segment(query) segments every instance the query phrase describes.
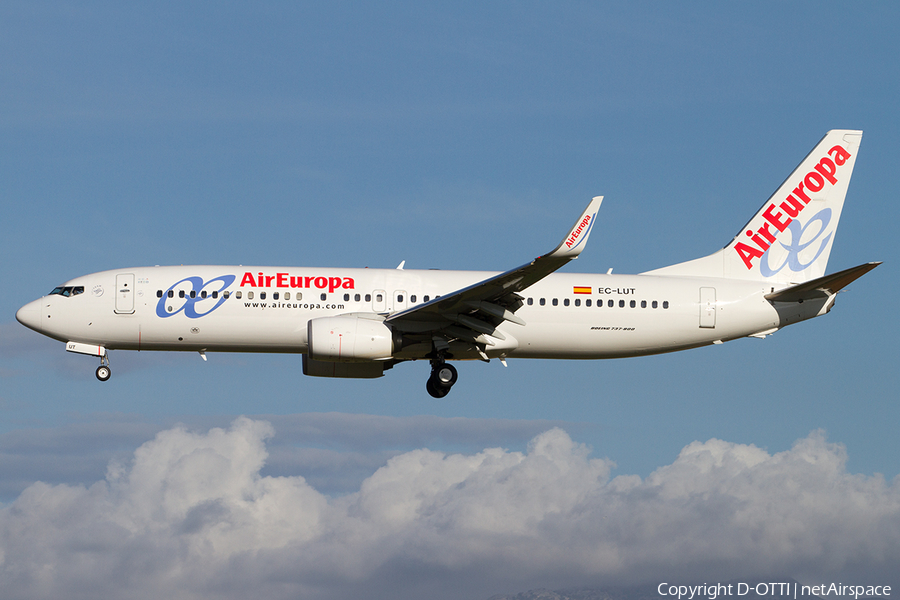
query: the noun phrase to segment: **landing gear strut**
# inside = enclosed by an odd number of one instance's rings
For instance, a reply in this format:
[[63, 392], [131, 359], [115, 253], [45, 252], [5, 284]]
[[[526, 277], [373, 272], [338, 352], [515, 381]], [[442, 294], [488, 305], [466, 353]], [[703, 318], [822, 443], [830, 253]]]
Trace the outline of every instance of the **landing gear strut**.
[[431, 396], [435, 398], [444, 398], [458, 379], [458, 372], [452, 365], [441, 360], [433, 360], [431, 373], [426, 383], [426, 389]]
[[101, 359], [101, 364], [96, 370], [95, 374], [98, 380], [106, 382], [111, 376], [111, 369], [110, 369], [108, 356], [104, 355], [100, 357]]

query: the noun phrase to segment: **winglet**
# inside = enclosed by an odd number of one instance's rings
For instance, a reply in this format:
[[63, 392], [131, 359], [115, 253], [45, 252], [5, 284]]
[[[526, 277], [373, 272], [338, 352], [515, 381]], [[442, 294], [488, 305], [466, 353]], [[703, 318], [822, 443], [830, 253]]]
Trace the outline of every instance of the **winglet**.
[[576, 220], [575, 224], [556, 249], [547, 255], [547, 257], [574, 259], [579, 255], [585, 246], [598, 212], [603, 196], [598, 196], [593, 198], [581, 216]]

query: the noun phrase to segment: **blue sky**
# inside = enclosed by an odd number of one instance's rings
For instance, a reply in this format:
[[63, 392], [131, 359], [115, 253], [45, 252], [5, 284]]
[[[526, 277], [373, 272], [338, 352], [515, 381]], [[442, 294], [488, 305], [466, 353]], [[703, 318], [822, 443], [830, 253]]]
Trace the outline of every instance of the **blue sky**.
[[[0, 8], [0, 234], [1, 272], [6, 291], [0, 298], [0, 494], [5, 503], [23, 502], [36, 481], [75, 487], [107, 481], [111, 464], [136, 464], [135, 449], [180, 422], [199, 432], [229, 426], [238, 415], [258, 416], [274, 425], [263, 476], [302, 476], [328, 499], [353, 495], [390, 457], [423, 449], [472, 456], [494, 446], [526, 453], [531, 439], [557, 426], [596, 458], [611, 460], [610, 475], [647, 479], [661, 466], [673, 474], [682, 448], [714, 439], [778, 456], [802, 443], [841, 444], [846, 451], [845, 476], [893, 480], [900, 472], [896, 309], [895, 173], [900, 156], [898, 7], [893, 4], [799, 3], [570, 3], [390, 3], [215, 3], [11, 2]], [[725, 245], [824, 133], [833, 128], [863, 129], [864, 137], [828, 268], [834, 271], [877, 259], [885, 263], [841, 294], [831, 314], [770, 336], [660, 357], [596, 362], [521, 361], [463, 364], [452, 394], [438, 402], [425, 393], [426, 364], [403, 364], [375, 382], [304, 379], [297, 355], [175, 355], [112, 353], [113, 379], [97, 383], [92, 358], [73, 355], [15, 323], [15, 309], [76, 275], [119, 267], [160, 264], [239, 264], [370, 267], [505, 270], [553, 247], [593, 195], [606, 195], [589, 247], [567, 272], [638, 272], [705, 255]], [[477, 598], [545, 583], [511, 577], [470, 591]], [[586, 567], [569, 581], [579, 584], [606, 572]]]

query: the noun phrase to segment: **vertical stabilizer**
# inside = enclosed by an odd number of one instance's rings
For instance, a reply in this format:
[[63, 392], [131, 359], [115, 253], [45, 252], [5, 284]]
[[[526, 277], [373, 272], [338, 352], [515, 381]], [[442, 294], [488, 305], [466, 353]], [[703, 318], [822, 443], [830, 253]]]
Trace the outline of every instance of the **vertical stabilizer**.
[[776, 283], [800, 283], [824, 276], [862, 135], [862, 131], [846, 130], [831, 130], [816, 146], [747, 224], [725, 248], [710, 256], [648, 272], [654, 274], [719, 277], [758, 280]]

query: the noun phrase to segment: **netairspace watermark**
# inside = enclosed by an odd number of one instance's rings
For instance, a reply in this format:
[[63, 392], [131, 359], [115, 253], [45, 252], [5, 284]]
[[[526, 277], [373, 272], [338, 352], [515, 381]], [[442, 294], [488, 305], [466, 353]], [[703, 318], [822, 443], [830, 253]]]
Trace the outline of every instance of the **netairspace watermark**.
[[813, 585], [801, 585], [796, 582], [774, 582], [753, 584], [743, 583], [689, 585], [678, 585], [662, 582], [657, 589], [660, 596], [670, 596], [678, 600], [687, 600], [700, 599], [715, 600], [722, 596], [745, 596], [752, 592], [759, 596], [787, 597], [797, 600], [803, 597], [826, 597], [834, 596], [851, 597], [856, 600], [860, 597], [889, 597], [891, 593], [891, 586], [844, 585], [840, 583]]

